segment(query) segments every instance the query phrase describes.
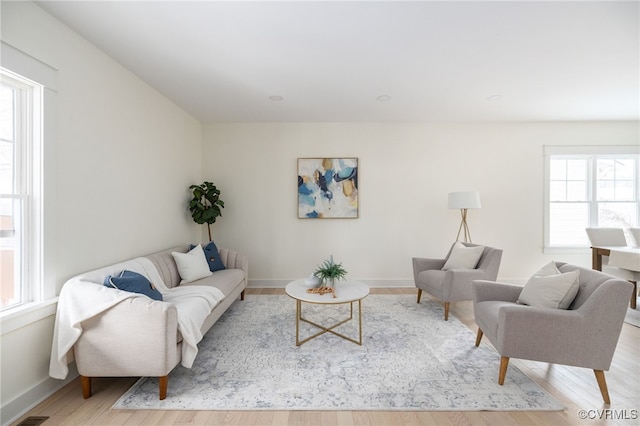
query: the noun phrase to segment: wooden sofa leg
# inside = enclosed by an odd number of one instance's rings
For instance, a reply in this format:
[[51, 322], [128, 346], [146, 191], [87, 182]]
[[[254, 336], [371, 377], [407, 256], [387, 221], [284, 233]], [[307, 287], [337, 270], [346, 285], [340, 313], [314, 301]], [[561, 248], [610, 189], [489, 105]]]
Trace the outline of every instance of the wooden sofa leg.
[[90, 377], [82, 376], [81, 374], [80, 378], [82, 389], [83, 399], [88, 399], [91, 395], [91, 379]]
[[635, 309], [636, 309], [637, 305], [636, 301], [637, 297], [637, 282], [635, 281], [630, 281], [633, 285], [633, 289], [631, 298], [630, 303], [630, 308]]
[[501, 357], [499, 373], [499, 379], [498, 381], [499, 385], [503, 385], [504, 383], [509, 361], [509, 357], [503, 357], [505, 356]]
[[605, 377], [604, 371], [600, 370], [594, 370], [595, 375], [604, 401], [606, 404], [610, 404], [610, 400], [606, 382]]
[[480, 343], [483, 336], [483, 332], [479, 327], [478, 329], [477, 336], [475, 344], [476, 347], [478, 347]]
[[420, 303], [421, 299], [422, 291], [422, 289], [418, 289], [417, 298], [417, 303]]
[[243, 290], [240, 295], [241, 302], [242, 301], [244, 301], [245, 297], [245, 290]]
[[163, 377], [159, 377], [159, 397], [160, 401], [165, 399], [167, 395], [168, 381], [168, 376], [161, 376]]
[[449, 311], [450, 306], [450, 302], [445, 302], [444, 305], [444, 317], [445, 321], [448, 321]]

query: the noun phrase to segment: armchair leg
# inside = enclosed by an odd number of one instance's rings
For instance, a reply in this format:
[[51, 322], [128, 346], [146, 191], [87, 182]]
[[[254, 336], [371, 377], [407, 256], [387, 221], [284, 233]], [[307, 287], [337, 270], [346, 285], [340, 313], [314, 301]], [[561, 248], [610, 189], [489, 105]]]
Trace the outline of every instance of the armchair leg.
[[417, 298], [417, 303], [420, 303], [422, 293], [422, 289], [418, 289]]
[[450, 306], [450, 302], [445, 302], [444, 305], [444, 317], [445, 321], [448, 321], [449, 311]]
[[82, 389], [83, 399], [88, 399], [91, 395], [91, 379], [90, 377], [82, 376], [81, 374], [80, 378]]
[[168, 380], [168, 376], [161, 376], [163, 377], [159, 377], [159, 397], [160, 401], [165, 399], [167, 394]]
[[633, 285], [633, 289], [631, 298], [630, 302], [630, 306], [632, 309], [636, 309], [637, 305], [636, 301], [637, 297], [637, 281], [630, 281]]
[[602, 370], [594, 370], [595, 375], [604, 401], [606, 404], [610, 404], [610, 400], [604, 373]]
[[483, 336], [483, 331], [479, 328], [478, 327], [476, 342], [475, 341], [475, 346], [478, 347], [480, 343]]
[[241, 302], [242, 301], [244, 301], [245, 297], [245, 290], [243, 290], [240, 295]]
[[509, 357], [503, 357], [505, 356], [501, 357], [499, 373], [499, 379], [498, 381], [499, 385], [503, 385], [504, 383], [509, 361]]

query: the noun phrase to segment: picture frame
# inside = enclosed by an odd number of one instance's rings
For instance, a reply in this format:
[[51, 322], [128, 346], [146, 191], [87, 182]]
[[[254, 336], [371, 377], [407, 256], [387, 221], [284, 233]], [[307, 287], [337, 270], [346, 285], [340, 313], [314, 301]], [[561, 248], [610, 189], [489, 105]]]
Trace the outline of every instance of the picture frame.
[[358, 157], [326, 157], [322, 158], [297, 158], [298, 186], [298, 219], [355, 219], [359, 217], [359, 183], [358, 178], [359, 164]]

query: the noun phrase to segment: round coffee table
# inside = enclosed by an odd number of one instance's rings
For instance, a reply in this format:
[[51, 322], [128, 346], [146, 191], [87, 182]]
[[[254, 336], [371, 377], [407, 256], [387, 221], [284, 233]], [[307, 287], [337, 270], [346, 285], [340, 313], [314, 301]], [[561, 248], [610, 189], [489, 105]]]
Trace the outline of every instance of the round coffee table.
[[[357, 344], [362, 345], [362, 301], [369, 293], [369, 287], [364, 283], [357, 281], [339, 281], [335, 284], [334, 293], [319, 294], [307, 292], [308, 288], [305, 284], [305, 280], [301, 279], [290, 282], [287, 286], [285, 290], [288, 295], [296, 300], [296, 346], [299, 346], [308, 341], [323, 334], [328, 332]], [[342, 321], [327, 327], [313, 322], [307, 319], [302, 316], [302, 302], [323, 305], [350, 304], [350, 316]], [[359, 341], [334, 331], [335, 328], [353, 319], [353, 303], [358, 301]], [[300, 320], [321, 329], [321, 331], [300, 341], [299, 332], [299, 328]]]

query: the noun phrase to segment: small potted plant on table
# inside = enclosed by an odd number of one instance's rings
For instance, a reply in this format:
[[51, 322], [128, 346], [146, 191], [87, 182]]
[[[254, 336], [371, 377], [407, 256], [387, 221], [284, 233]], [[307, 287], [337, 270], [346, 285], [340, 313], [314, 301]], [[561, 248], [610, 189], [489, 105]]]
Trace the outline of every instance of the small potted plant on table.
[[325, 260], [321, 265], [320, 264], [313, 274], [322, 280], [325, 286], [334, 287], [336, 280], [342, 280], [347, 275], [347, 271], [342, 267], [342, 263], [335, 264], [333, 257], [331, 254], [330, 259]]

